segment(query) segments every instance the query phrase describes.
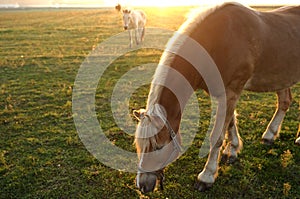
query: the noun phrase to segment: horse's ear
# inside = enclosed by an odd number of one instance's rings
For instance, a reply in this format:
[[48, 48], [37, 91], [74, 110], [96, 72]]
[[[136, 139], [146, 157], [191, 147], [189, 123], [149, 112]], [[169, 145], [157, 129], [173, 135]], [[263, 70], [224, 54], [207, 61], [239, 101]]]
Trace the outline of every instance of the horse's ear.
[[124, 10], [123, 8], [122, 12], [126, 14], [126, 13], [129, 14], [131, 13], [131, 10], [130, 9], [126, 9]]
[[144, 118], [146, 114], [146, 110], [145, 109], [141, 109], [139, 110], [134, 110], [133, 113], [134, 117], [139, 121]]

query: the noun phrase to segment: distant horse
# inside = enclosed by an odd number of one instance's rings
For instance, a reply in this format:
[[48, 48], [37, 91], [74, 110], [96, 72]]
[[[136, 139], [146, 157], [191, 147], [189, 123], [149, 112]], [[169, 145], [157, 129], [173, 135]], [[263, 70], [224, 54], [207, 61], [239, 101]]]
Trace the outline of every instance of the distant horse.
[[[138, 171], [136, 182], [139, 189], [144, 193], [152, 191], [155, 187], [157, 180], [161, 180], [161, 187], [164, 178], [163, 169], [166, 165], [177, 158], [180, 153], [180, 136], [179, 130], [182, 113], [182, 107], [195, 90], [202, 89], [209, 93], [218, 102], [215, 117], [215, 125], [211, 132], [210, 143], [210, 152], [205, 167], [198, 177], [197, 189], [203, 191], [211, 187], [217, 177], [219, 154], [227, 131], [227, 144], [223, 152], [229, 162], [233, 162], [242, 146], [242, 142], [239, 135], [234, 112], [238, 100], [243, 90], [258, 92], [268, 92], [273, 91], [277, 93], [277, 109], [265, 132], [262, 137], [263, 143], [272, 144], [279, 133], [281, 124], [292, 99], [290, 87], [300, 81], [300, 6], [283, 8], [269, 12], [259, 12], [235, 3], [226, 3], [201, 13], [197, 13], [183, 24], [179, 31], [182, 36], [174, 35], [169, 42], [169, 47], [163, 54], [154, 76], [149, 93], [146, 110], [133, 111], [139, 122], [135, 135], [135, 142], [139, 159]], [[223, 89], [216, 87], [210, 90], [208, 80], [212, 85], [218, 77], [216, 73], [210, 73], [213, 69], [202, 64], [203, 52], [194, 48], [186, 37], [202, 46], [214, 62], [223, 84]], [[184, 95], [178, 98], [171, 89], [155, 82], [165, 81]], [[203, 67], [206, 77], [199, 73], [196, 67], [197, 62]], [[172, 71], [176, 71], [182, 75], [183, 79], [177, 78]], [[185, 54], [190, 60], [178, 55], [177, 52]], [[184, 79], [190, 84], [191, 90], [185, 84]], [[188, 61], [193, 60], [198, 61], [192, 64]], [[295, 142], [300, 145], [300, 137]], [[222, 125], [218, 124], [223, 120]]]
[[[135, 40], [137, 45], [138, 45], [144, 40], [145, 32], [146, 19], [146, 15], [143, 10], [138, 10], [124, 9], [126, 10], [122, 10], [124, 27], [125, 30], [128, 30], [129, 34], [130, 43], [130, 47], [132, 47], [133, 43], [133, 31], [134, 29], [135, 36]], [[117, 10], [121, 10], [121, 6], [119, 5], [115, 7]]]
[[119, 4], [115, 6], [115, 9], [120, 12], [121, 10], [121, 5]]

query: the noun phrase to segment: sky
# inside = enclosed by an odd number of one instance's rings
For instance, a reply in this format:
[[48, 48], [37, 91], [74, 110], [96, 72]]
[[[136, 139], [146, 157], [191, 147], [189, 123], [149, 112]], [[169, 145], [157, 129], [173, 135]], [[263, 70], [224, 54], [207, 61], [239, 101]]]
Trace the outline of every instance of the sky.
[[[39, 6], [49, 6], [53, 5], [76, 6], [80, 6], [78, 5], [87, 6], [113, 6], [119, 3], [122, 5], [134, 7], [132, 6], [168, 6], [189, 5], [193, 5], [214, 4], [224, 2], [224, 0], [166, 0], [0, 0], [0, 5], [9, 5], [32, 6], [30, 5]], [[238, 2], [248, 5], [278, 5], [295, 4], [299, 4], [299, 0], [235, 0]]]

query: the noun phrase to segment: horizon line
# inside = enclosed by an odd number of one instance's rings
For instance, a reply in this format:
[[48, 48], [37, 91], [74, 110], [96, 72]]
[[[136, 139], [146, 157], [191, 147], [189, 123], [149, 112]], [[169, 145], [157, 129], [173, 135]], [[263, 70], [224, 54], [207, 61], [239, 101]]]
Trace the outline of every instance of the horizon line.
[[[116, 7], [112, 5], [108, 5], [92, 4], [91, 5], [85, 4], [64, 4], [54, 5], [56, 4], [50, 5], [29, 5], [9, 4], [1, 4], [0, 2], [0, 8], [6, 8], [11, 9], [16, 8], [14, 9], [23, 8], [112, 8]], [[212, 4], [192, 4], [190, 5], [174, 5], [168, 6], [148, 5], [138, 5], [135, 7], [146, 7], [144, 8], [150, 7], [148, 8], [155, 7], [161, 8], [176, 7], [186, 7], [203, 6], [214, 5]], [[273, 7], [291, 5], [298, 5], [296, 4], [272, 4], [268, 3], [264, 4], [254, 3], [256, 4], [246, 4], [249, 6], [266, 6]]]

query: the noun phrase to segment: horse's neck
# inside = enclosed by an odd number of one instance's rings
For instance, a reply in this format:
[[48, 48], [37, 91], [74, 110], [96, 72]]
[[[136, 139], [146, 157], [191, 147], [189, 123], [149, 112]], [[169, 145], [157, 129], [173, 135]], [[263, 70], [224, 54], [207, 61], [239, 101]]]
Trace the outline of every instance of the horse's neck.
[[[157, 68], [152, 82], [151, 87], [148, 98], [147, 106], [147, 110], [153, 107], [158, 104], [163, 107], [165, 114], [166, 112], [166, 117], [171, 124], [173, 126], [174, 130], [178, 130], [179, 125], [183, 111], [187, 102], [194, 90], [189, 81], [183, 74], [167, 64], [169, 62], [161, 61]], [[194, 78], [192, 76], [188, 78]]]
[[159, 116], [168, 120], [176, 131], [179, 126], [179, 125], [181, 117], [181, 110], [180, 105], [176, 97], [170, 90], [165, 87], [160, 85], [156, 85], [152, 84], [148, 99], [147, 107], [147, 111], [148, 109], [150, 115], [154, 115]]

